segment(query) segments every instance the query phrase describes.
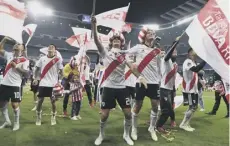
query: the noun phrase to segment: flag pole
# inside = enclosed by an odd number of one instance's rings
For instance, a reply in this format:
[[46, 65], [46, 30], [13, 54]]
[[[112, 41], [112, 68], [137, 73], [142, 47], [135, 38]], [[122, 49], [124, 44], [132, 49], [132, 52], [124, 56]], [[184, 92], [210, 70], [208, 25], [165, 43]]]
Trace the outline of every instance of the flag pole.
[[30, 36], [25, 45], [26, 47], [30, 41], [31, 40], [33, 35], [31, 36]]
[[[93, 0], [93, 5], [92, 12], [92, 16], [96, 15], [95, 14], [96, 4], [96, 0]], [[93, 33], [91, 29], [91, 40], [93, 37]]]

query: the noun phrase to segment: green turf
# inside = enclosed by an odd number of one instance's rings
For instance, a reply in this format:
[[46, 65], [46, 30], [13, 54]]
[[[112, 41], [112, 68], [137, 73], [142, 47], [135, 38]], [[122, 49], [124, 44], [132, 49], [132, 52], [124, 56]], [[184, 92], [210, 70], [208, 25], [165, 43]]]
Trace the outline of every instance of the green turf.
[[[93, 146], [95, 140], [98, 135], [99, 123], [99, 119], [98, 108], [89, 108], [86, 97], [84, 100], [81, 112], [82, 120], [80, 121], [72, 121], [69, 119], [61, 118], [57, 118], [57, 125], [53, 126], [50, 125], [50, 116], [43, 116], [42, 125], [37, 127], [35, 124], [35, 112], [30, 111], [33, 106], [32, 94], [29, 91], [25, 96], [21, 105], [21, 120], [20, 118], [21, 127], [19, 131], [15, 132], [8, 128], [0, 131], [0, 146]], [[165, 145], [166, 146], [229, 146], [229, 123], [228, 119], [223, 118], [226, 113], [226, 107], [222, 101], [219, 111], [216, 116], [209, 116], [201, 112], [197, 111], [190, 125], [197, 129], [193, 132], [186, 132], [177, 128], [176, 139], [171, 143], [167, 143], [164, 139], [159, 136], [158, 142], [153, 142], [150, 137], [149, 133], [147, 131], [148, 126], [144, 123], [149, 120], [149, 111], [150, 107], [149, 100], [146, 98], [143, 108], [140, 114], [139, 127], [139, 138], [135, 145], [140, 146]], [[123, 117], [121, 111], [118, 109], [112, 112], [111, 112], [106, 129], [106, 138], [102, 145], [103, 146], [126, 146], [126, 143], [122, 140], [123, 128]], [[214, 101], [214, 93], [210, 92], [204, 94], [206, 111], [211, 109]], [[176, 111], [176, 119], [178, 125], [183, 117], [183, 112], [187, 109], [181, 105]], [[47, 97], [43, 106], [43, 113], [50, 113], [50, 104]], [[62, 98], [58, 103], [58, 114], [61, 114], [62, 108]], [[13, 118], [12, 110], [10, 110], [11, 119]], [[70, 106], [68, 106], [69, 112], [70, 110]], [[0, 121], [2, 124], [2, 116]]]

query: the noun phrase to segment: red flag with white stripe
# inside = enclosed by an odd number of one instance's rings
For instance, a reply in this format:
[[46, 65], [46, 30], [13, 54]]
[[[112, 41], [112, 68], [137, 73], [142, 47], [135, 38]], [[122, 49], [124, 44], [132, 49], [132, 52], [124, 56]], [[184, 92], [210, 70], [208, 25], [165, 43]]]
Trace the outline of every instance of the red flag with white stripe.
[[230, 17], [228, 13], [229, 7], [229, 3], [228, 5], [229, 0], [209, 0], [208, 2], [200, 12], [194, 19], [193, 21], [186, 30], [189, 37], [189, 44], [197, 54], [197, 55], [208, 63], [223, 79], [229, 83], [229, 69], [230, 59], [229, 36], [229, 23]]
[[7, 36], [13, 39], [19, 43], [22, 43], [22, 33], [24, 21], [26, 17], [26, 12], [24, 3], [19, 2], [16, 0], [0, 0], [0, 35]]

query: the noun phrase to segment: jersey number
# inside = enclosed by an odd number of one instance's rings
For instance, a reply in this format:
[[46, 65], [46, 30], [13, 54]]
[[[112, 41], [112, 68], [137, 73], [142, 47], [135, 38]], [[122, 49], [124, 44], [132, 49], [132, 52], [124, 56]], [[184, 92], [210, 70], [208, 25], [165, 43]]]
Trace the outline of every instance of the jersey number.
[[15, 98], [16, 99], [17, 99], [21, 100], [21, 96], [20, 92], [14, 92]]
[[126, 98], [126, 105], [130, 105], [130, 98]]

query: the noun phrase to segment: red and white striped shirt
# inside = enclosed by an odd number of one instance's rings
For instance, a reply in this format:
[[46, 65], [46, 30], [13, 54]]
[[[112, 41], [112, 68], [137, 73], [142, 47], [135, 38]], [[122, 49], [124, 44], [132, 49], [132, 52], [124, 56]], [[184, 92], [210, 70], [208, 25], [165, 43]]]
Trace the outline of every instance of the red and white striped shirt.
[[82, 86], [80, 82], [70, 82], [70, 91], [73, 90], [74, 90], [71, 94], [72, 98], [72, 102], [81, 101], [83, 99], [82, 90], [81, 91], [82, 87]]

